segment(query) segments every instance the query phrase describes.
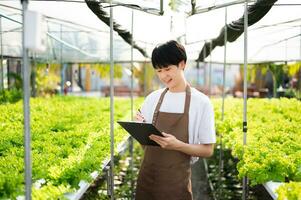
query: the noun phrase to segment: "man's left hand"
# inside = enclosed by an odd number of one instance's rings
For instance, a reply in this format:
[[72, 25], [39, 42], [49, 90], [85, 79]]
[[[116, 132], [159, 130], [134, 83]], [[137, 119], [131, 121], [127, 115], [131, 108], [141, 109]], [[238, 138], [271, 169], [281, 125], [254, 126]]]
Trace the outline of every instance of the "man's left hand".
[[149, 136], [149, 138], [159, 144], [162, 148], [171, 150], [175, 150], [179, 149], [183, 142], [179, 140], [174, 136], [173, 135], [162, 132], [162, 135], [165, 137], [158, 136], [153, 134]]

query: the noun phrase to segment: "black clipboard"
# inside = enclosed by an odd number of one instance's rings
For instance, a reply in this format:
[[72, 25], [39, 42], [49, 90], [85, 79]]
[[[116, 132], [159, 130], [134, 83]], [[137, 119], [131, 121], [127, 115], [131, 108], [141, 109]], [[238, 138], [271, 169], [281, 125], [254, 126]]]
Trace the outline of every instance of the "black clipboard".
[[126, 121], [117, 121], [129, 134], [137, 140], [140, 144], [144, 145], [161, 146], [154, 141], [149, 139], [149, 137], [152, 133], [153, 134], [164, 137], [162, 134], [153, 124], [149, 123], [140, 122]]

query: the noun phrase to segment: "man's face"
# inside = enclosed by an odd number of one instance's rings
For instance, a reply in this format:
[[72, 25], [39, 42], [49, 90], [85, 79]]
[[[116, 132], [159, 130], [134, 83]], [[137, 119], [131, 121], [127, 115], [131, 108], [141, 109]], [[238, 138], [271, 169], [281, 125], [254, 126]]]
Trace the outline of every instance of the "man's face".
[[158, 77], [163, 84], [167, 86], [165, 87], [171, 88], [175, 87], [181, 80], [182, 77], [183, 79], [183, 69], [184, 69], [182, 65], [184, 64], [180, 63], [179, 66], [173, 65], [169, 65], [168, 67], [160, 69], [157, 69], [155, 70]]

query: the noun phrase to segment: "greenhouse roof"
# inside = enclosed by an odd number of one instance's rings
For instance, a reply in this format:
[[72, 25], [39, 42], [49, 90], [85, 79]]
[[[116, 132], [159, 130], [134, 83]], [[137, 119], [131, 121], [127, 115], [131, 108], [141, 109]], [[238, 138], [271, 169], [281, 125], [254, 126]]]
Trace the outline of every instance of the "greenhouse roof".
[[[123, 6], [113, 6], [113, 18], [122, 28], [131, 32], [132, 10], [134, 18], [133, 37], [136, 44], [150, 55], [155, 45], [170, 39], [176, 39], [181, 41], [187, 49], [188, 59], [196, 60], [205, 42], [217, 37], [225, 24], [225, 11], [227, 6], [227, 24], [242, 17], [244, 12], [244, 5], [242, 0], [211, 0], [203, 1], [199, 0], [191, 1], [184, 0], [164, 1], [163, 7], [164, 13], [161, 17], [159, 14], [161, 9], [159, 0], [120, 1], [114, 0], [114, 4], [123, 4]], [[68, 62], [108, 62], [110, 57], [109, 27], [103, 22], [91, 11], [83, 0], [66, 1], [29, 1], [29, 9], [38, 11], [46, 16], [48, 31], [48, 49], [46, 53], [36, 55], [37, 57], [51, 61], [59, 59], [62, 45], [62, 60]], [[301, 59], [301, 20], [300, 11], [301, 5], [299, 0], [278, 0], [269, 12], [257, 23], [248, 28], [248, 59], [249, 63], [258, 62], [281, 61], [293, 61]], [[3, 44], [4, 55], [21, 57], [21, 23], [21, 6], [19, 1], [0, 1], [0, 13], [8, 18], [2, 18]], [[114, 61], [131, 61], [131, 46], [116, 33], [114, 33]], [[227, 62], [236, 63], [243, 63], [244, 45], [244, 38], [242, 34], [236, 41], [227, 44]], [[224, 47], [216, 47], [205, 61], [224, 62]], [[134, 61], [150, 60], [142, 55], [138, 50], [134, 50]], [[109, 8], [103, 9], [109, 14]], [[102, 7], [109, 6], [105, 2]], [[255, 1], [250, 1], [251, 6]], [[195, 2], [194, 7], [190, 2]]]

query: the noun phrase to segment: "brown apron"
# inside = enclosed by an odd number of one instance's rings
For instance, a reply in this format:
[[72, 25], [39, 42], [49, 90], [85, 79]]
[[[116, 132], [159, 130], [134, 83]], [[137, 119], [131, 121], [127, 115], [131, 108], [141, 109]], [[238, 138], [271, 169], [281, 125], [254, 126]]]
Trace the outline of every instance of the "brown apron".
[[[191, 179], [190, 156], [179, 151], [169, 150], [154, 146], [146, 146], [144, 157], [137, 181], [136, 200], [192, 200], [191, 183]], [[186, 88], [186, 93], [184, 113], [174, 113], [160, 112], [159, 110], [165, 95], [169, 88], [165, 89], [160, 98], [155, 110], [152, 123], [161, 131], [175, 136], [179, 140], [188, 143], [188, 134], [189, 110], [191, 94], [188, 84]]]

